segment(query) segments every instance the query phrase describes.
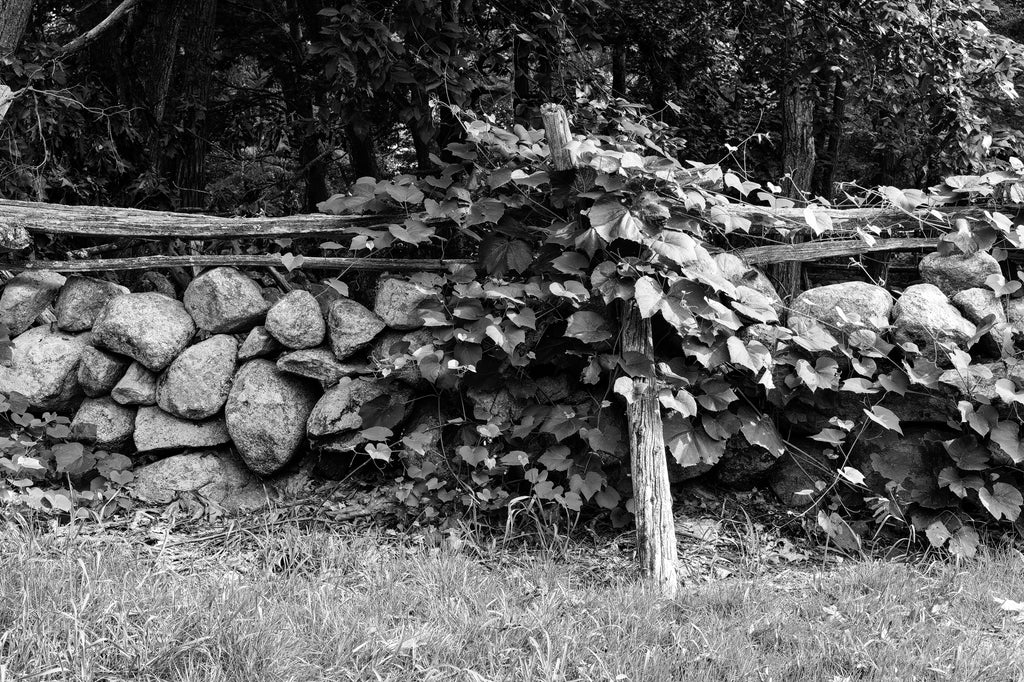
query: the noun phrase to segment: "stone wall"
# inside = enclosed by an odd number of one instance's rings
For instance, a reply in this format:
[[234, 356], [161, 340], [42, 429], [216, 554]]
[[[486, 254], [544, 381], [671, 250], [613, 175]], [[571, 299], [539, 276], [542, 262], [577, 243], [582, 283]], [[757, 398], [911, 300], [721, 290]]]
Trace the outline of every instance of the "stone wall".
[[[263, 287], [238, 269], [220, 266], [191, 280], [180, 299], [154, 291], [134, 291], [109, 280], [39, 271], [21, 274], [7, 282], [0, 297], [0, 319], [14, 340], [11, 356], [0, 368], [0, 393], [23, 393], [36, 410], [58, 410], [73, 416], [73, 426], [97, 447], [131, 454], [146, 464], [137, 470], [136, 493], [147, 499], [166, 500], [177, 489], [199, 489], [204, 495], [253, 502], [261, 485], [305, 453], [315, 453], [321, 474], [339, 473], [352, 458], [366, 458], [363, 419], [370, 407], [396, 434], [437, 432], [439, 411], [417, 409], [418, 398], [437, 394], [420, 376], [416, 358], [435, 341], [418, 310], [439, 295], [419, 277], [383, 276], [369, 295], [357, 302], [322, 284], [286, 293]], [[985, 281], [1001, 269], [991, 255], [980, 253], [965, 257], [929, 255], [920, 264], [921, 280], [896, 293], [866, 282], [845, 282], [807, 289], [786, 307], [764, 274], [725, 253], [715, 258], [720, 273], [768, 298], [780, 314], [780, 325], [753, 323], [737, 332], [779, 354], [793, 329], [805, 337], [843, 336], [852, 343], [888, 356], [894, 344], [913, 344], [943, 370], [940, 390], [892, 393], [882, 402], [908, 424], [901, 447], [922, 452], [956, 413], [960, 395], [996, 402], [995, 380], [1007, 377], [1024, 390], [1024, 368], [1001, 361], [999, 347], [1024, 333], [1024, 299], [997, 298]], [[726, 454], [716, 466], [670, 467], [673, 481], [708, 475], [723, 484], [742, 488], [768, 482], [784, 502], [799, 502], [794, 493], [827, 478], [838, 462], [828, 448], [808, 438], [828, 425], [829, 420], [861, 417], [861, 396], [842, 392], [785, 395], [788, 365], [780, 364], [776, 385], [787, 407], [776, 414], [780, 431], [794, 446], [779, 459], [737, 436], [730, 439]], [[471, 390], [459, 398], [463, 407], [504, 428], [514, 404], [532, 400], [573, 404], [600, 404], [572, 376], [555, 376], [528, 380], [497, 378], [494, 390]], [[615, 406], [606, 415], [599, 446], [591, 444], [604, 465], [615, 466], [626, 456], [625, 425]], [[965, 350], [988, 314], [998, 321], [970, 351], [983, 368], [967, 378], [959, 375], [940, 346], [947, 342]], [[413, 465], [442, 467], [443, 454], [419, 454]], [[871, 469], [870, 437], [862, 447], [864, 467]], [[825, 354], [811, 350], [804, 354], [813, 361]]]
[[235, 494], [256, 487], [257, 477], [272, 477], [304, 451], [352, 452], [360, 445], [361, 410], [369, 404], [388, 413], [393, 424], [405, 423], [413, 404], [413, 386], [420, 381], [407, 337], [417, 335], [424, 322], [414, 311], [437, 292], [404, 278], [382, 277], [367, 307], [324, 286], [285, 293], [264, 287], [236, 268], [219, 267], [192, 279], [180, 300], [156, 291], [130, 292], [126, 287], [108, 280], [43, 271], [23, 273], [7, 282], [0, 297], [0, 319], [14, 340], [10, 359], [0, 367], [0, 393], [22, 393], [33, 408], [73, 414], [72, 427], [79, 438], [105, 450], [130, 453], [147, 461], [158, 455], [172, 456], [137, 470], [136, 491], [148, 499], [166, 499], [173, 488], [201, 489], [205, 495], [252, 502], [255, 498]]

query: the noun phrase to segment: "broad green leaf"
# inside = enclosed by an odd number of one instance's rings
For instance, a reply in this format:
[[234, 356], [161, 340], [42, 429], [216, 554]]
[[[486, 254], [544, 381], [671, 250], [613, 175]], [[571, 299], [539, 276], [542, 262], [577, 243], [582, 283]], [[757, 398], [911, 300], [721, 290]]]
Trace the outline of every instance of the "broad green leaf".
[[569, 337], [578, 339], [586, 343], [596, 343], [610, 339], [612, 335], [609, 325], [601, 315], [592, 311], [578, 311], [569, 317], [565, 335]]
[[869, 410], [863, 409], [864, 414], [870, 419], [885, 428], [896, 432], [903, 436], [903, 432], [900, 426], [900, 421], [897, 415], [887, 408], [876, 405]]
[[833, 229], [833, 225], [831, 217], [822, 209], [809, 204], [805, 208], [803, 213], [805, 221], [812, 230], [816, 236], [818, 236]]
[[651, 317], [660, 309], [665, 297], [663, 290], [660, 284], [652, 278], [648, 276], [644, 276], [637, 280], [634, 285], [634, 299], [641, 314], [642, 318], [646, 319]]
[[979, 489], [979, 498], [982, 503], [995, 519], [1005, 518], [1011, 522], [1016, 521], [1020, 514], [1022, 504], [1024, 504], [1024, 498], [1018, 489], [1011, 485], [1001, 482], [996, 482], [991, 491], [987, 488]]

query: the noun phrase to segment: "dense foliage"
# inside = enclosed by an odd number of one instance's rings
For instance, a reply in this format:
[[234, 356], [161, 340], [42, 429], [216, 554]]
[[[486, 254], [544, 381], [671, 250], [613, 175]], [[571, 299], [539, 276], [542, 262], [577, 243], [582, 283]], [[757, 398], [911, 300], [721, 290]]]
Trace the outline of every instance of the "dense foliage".
[[[844, 2], [664, 1], [489, 2], [485, 0], [379, 0], [357, 3], [318, 0], [227, 2], [215, 0], [135, 1], [107, 25], [100, 20], [126, 3], [16, 0], [3, 12], [11, 17], [27, 6], [27, 25], [0, 27], [0, 78], [14, 93], [0, 127], [0, 195], [72, 203], [194, 208], [244, 214], [308, 212], [334, 188], [367, 176], [431, 170], [437, 157], [450, 162], [448, 144], [465, 140], [457, 112], [491, 115], [505, 127], [538, 125], [539, 103], [553, 100], [569, 107], [618, 98], [643, 105], [681, 141], [676, 158], [739, 165], [751, 176], [783, 186], [788, 195], [842, 199], [842, 184], [924, 186], [951, 172], [979, 172], [1003, 166], [1021, 145], [1017, 93], [1021, 55], [1021, 18], [1015, 4], [973, 0]], [[105, 26], [91, 41], [73, 40], [97, 26]]]
[[[1002, 34], [985, 26], [994, 8], [971, 0], [852, 3], [569, 2], [539, 10], [535, 4], [421, 0], [343, 4], [309, 1], [234, 4], [184, 0], [130, 13], [86, 48], [70, 51], [60, 46], [94, 24], [114, 5], [36, 2], [21, 48], [5, 58], [4, 80], [16, 94], [3, 121], [2, 196], [80, 203], [96, 202], [248, 213], [324, 212], [402, 215], [385, 229], [366, 229], [345, 243], [278, 239], [283, 265], [301, 280], [301, 257], [316, 254], [479, 256], [485, 276], [469, 268], [419, 278], [442, 295], [427, 317], [430, 340], [391, 359], [414, 364], [438, 391], [437, 413], [459, 462], [454, 472], [423, 458], [401, 482], [400, 499], [428, 517], [454, 507], [486, 511], [526, 505], [557, 516], [604, 508], [618, 524], [629, 521], [631, 489], [625, 465], [621, 404], [633, 400], [636, 377], [657, 381], [669, 452], [682, 468], [714, 465], [736, 441], [776, 458], [796, 445], [775, 425], [815, 404], [855, 395], [862, 408], [808, 435], [826, 445], [836, 472], [807, 496], [818, 504], [820, 525], [840, 544], [855, 549], [860, 541], [848, 521], [865, 496], [878, 523], [901, 522], [957, 554], [970, 554], [977, 541], [971, 519], [1017, 520], [1024, 502], [1017, 406], [1024, 399], [1005, 378], [997, 382], [998, 403], [964, 393], [956, 435], [937, 439], [935, 456], [916, 466], [881, 455], [858, 459], [860, 444], [902, 434], [898, 417], [881, 403], [907, 393], [941, 391], [939, 364], [911, 345], [894, 346], [872, 331], [848, 335], [780, 328], [777, 309], [761, 291], [724, 276], [708, 249], [751, 225], [725, 208], [740, 201], [807, 207], [800, 228], [824, 235], [832, 228], [821, 208], [837, 201], [885, 203], [906, 209], [932, 204], [1022, 199], [1023, 192], [1016, 82], [1020, 68], [1019, 17], [1003, 19]], [[70, 511], [71, 488], [92, 480], [93, 506], [100, 508], [130, 476], [122, 459], [68, 442], [67, 421], [54, 415], [32, 416], [13, 400], [3, 414], [18, 429], [6, 442], [5, 480], [24, 502]], [[993, 208], [983, 219], [945, 229], [945, 252], [1020, 248], [1019, 226]], [[427, 450], [427, 432], [397, 433], [387, 414], [367, 414], [364, 452], [373, 459], [414, 461]], [[579, 136], [571, 147], [575, 171], [554, 171], [539, 123], [539, 104], [550, 99], [569, 105]], [[633, 304], [656, 325], [655, 357], [623, 352], [618, 328], [622, 311]], [[949, 347], [944, 359], [966, 377], [986, 378], [978, 343], [969, 352]], [[43, 500], [32, 483], [46, 476], [64, 478], [69, 494]], [[453, 395], [493, 394], [488, 410], [452, 409]], [[991, 288], [1003, 298], [1019, 292], [1009, 269]], [[775, 329], [772, 344], [739, 332], [758, 324]], [[1018, 354], [1011, 337], [994, 354], [1010, 361]], [[569, 383], [545, 382], [555, 371]], [[896, 188], [932, 185], [929, 192]]]

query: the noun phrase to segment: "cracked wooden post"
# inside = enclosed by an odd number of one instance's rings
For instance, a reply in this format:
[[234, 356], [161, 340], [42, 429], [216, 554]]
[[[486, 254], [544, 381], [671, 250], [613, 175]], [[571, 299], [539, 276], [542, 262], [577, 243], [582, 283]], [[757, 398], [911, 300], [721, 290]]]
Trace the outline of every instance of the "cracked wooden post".
[[[678, 588], [676, 539], [663, 429], [656, 383], [653, 378], [634, 377], [635, 399], [627, 405], [627, 416], [639, 564], [643, 575], [652, 580], [660, 594], [667, 598], [675, 598]], [[560, 105], [544, 104], [541, 109], [552, 165], [556, 171], [565, 172], [573, 170], [571, 156], [566, 146], [572, 138], [565, 110]], [[654, 361], [651, 320], [643, 318], [635, 302], [630, 300], [622, 309], [622, 353], [637, 352]]]

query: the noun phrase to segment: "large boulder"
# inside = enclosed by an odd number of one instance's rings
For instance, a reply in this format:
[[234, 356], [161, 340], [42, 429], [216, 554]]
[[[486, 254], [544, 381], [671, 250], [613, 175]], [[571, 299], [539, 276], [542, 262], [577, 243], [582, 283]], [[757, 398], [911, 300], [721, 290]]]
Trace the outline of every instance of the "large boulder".
[[869, 283], [853, 281], [813, 288], [803, 292], [792, 302], [787, 325], [798, 333], [803, 333], [813, 326], [820, 326], [830, 333], [840, 332], [847, 335], [861, 329], [867, 329], [880, 334], [888, 328], [890, 314], [893, 308], [893, 297], [883, 288]]
[[942, 256], [937, 253], [928, 254], [920, 261], [919, 268], [922, 279], [927, 283], [934, 285], [950, 298], [967, 289], [985, 287], [987, 278], [994, 274], [1001, 274], [1000, 264], [988, 253], [980, 251], [969, 255], [958, 255]]
[[412, 390], [397, 383], [361, 377], [352, 379], [345, 377], [337, 385], [325, 392], [316, 404], [309, 416], [306, 424], [309, 435], [316, 437], [328, 436], [363, 427], [364, 407], [372, 403], [378, 416], [377, 423], [391, 429], [404, 421], [412, 399]]
[[185, 419], [199, 420], [214, 416], [225, 405], [236, 365], [237, 341], [229, 335], [219, 334], [192, 346], [183, 351], [160, 377], [156, 391], [157, 404], [165, 411]]
[[244, 466], [243, 462], [233, 453], [228, 450], [201, 450], [171, 456], [141, 467], [134, 471], [135, 477], [130, 486], [133, 496], [145, 502], [156, 504], [167, 504], [183, 493], [196, 494], [227, 509], [251, 509], [265, 505], [268, 498], [263, 482]]
[[373, 312], [382, 319], [387, 326], [393, 329], [406, 331], [416, 329], [424, 325], [423, 316], [416, 311], [426, 302], [439, 296], [437, 290], [427, 286], [398, 278], [389, 277], [381, 280], [378, 285], [375, 296]]
[[189, 284], [183, 296], [184, 306], [199, 328], [212, 333], [219, 333], [244, 331], [260, 323], [267, 311], [268, 306], [257, 283], [239, 270], [229, 267], [219, 267], [208, 271], [197, 277]]
[[235, 375], [225, 409], [225, 416], [229, 433], [242, 458], [253, 471], [265, 475], [276, 472], [291, 460], [298, 451], [306, 435], [306, 421], [316, 401], [318, 391], [315, 384], [280, 370], [269, 360], [257, 359], [244, 364]]
[[14, 392], [24, 395], [32, 407], [45, 410], [66, 409], [82, 394], [77, 379], [77, 370], [81, 357], [87, 346], [85, 335], [74, 335], [59, 331], [52, 331], [49, 326], [31, 328], [14, 339], [9, 362], [0, 367], [0, 393], [8, 394]]
[[238, 349], [238, 361], [242, 362], [261, 357], [265, 357], [281, 349], [280, 343], [269, 333], [265, 327], [261, 325], [253, 328], [245, 337]]
[[972, 288], [961, 291], [952, 297], [952, 302], [961, 312], [966, 319], [976, 325], [981, 325], [984, 320], [991, 316], [994, 321], [994, 325], [988, 335], [992, 343], [997, 347], [1010, 337], [1011, 329], [1000, 297], [996, 296], [992, 290], [987, 288]]
[[277, 361], [278, 368], [289, 373], [319, 381], [324, 386], [334, 386], [342, 377], [372, 374], [373, 370], [369, 365], [360, 363], [345, 363], [338, 361], [332, 351], [326, 348], [312, 348], [282, 354]]
[[7, 282], [0, 297], [0, 324], [5, 325], [11, 337], [21, 334], [30, 327], [35, 320], [53, 302], [65, 280], [64, 276], [52, 271], [41, 270], [20, 273]]
[[130, 293], [127, 288], [113, 282], [89, 277], [75, 275], [68, 278], [57, 298], [55, 308], [58, 327], [66, 331], [80, 332], [91, 329], [95, 321], [108, 301], [114, 297]]
[[339, 360], [344, 360], [371, 342], [386, 326], [379, 316], [360, 304], [348, 298], [339, 298], [332, 302], [329, 309], [327, 322], [330, 342], [333, 351]]
[[948, 366], [949, 362], [948, 353], [940, 347], [945, 343], [953, 343], [963, 349], [976, 332], [975, 325], [963, 317], [939, 288], [931, 283], [907, 286], [894, 307], [893, 337], [898, 344], [915, 343], [922, 355], [932, 361]]
[[97, 346], [132, 358], [153, 371], [164, 370], [186, 347], [196, 333], [195, 324], [180, 302], [159, 293], [147, 292], [122, 295], [109, 300], [95, 321], [93, 327], [93, 342]]
[[313, 295], [303, 290], [294, 290], [275, 303], [267, 313], [265, 325], [266, 331], [285, 347], [298, 350], [316, 347], [323, 342], [326, 331], [326, 324], [319, 305]]
[[[107, 450], [119, 450], [130, 442], [135, 429], [136, 408], [119, 405], [108, 396], [100, 398], [87, 398], [82, 402], [71, 423], [71, 428], [83, 441], [93, 443], [96, 447]], [[90, 425], [93, 429], [84, 429]]]
[[749, 265], [737, 256], [727, 252], [714, 255], [715, 261], [723, 276], [735, 286], [745, 286], [759, 293], [767, 299], [777, 314], [781, 314], [785, 305], [782, 299], [766, 275], [759, 269]]
[[127, 357], [112, 354], [89, 346], [84, 349], [78, 366], [77, 375], [78, 382], [87, 397], [97, 397], [109, 394], [133, 362]]
[[200, 422], [180, 419], [154, 406], [143, 406], [138, 409], [135, 421], [134, 441], [138, 452], [190, 448], [201, 448], [217, 446], [228, 443], [231, 439], [223, 418], [216, 418]]
[[117, 402], [124, 405], [135, 405], [150, 406], [156, 404], [156, 389], [158, 374], [146, 368], [137, 362], [133, 362], [128, 368], [124, 375], [111, 390], [111, 397]]

